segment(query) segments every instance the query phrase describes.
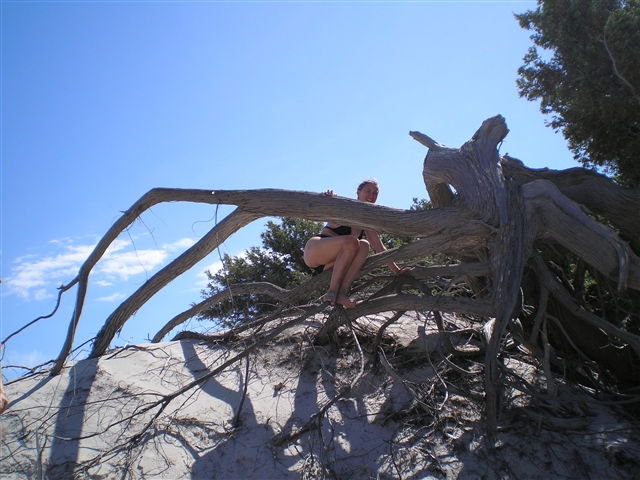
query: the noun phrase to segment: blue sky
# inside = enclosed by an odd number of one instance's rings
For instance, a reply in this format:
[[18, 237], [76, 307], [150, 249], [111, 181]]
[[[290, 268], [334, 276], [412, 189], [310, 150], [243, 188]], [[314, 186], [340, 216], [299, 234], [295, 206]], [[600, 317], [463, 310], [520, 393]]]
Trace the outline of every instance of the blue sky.
[[[519, 98], [514, 80], [531, 41], [512, 15], [536, 7], [535, 1], [343, 2], [3, 2], [1, 6], [1, 159], [2, 163], [1, 288], [2, 339], [29, 321], [52, 310], [58, 286], [72, 279], [95, 244], [122, 212], [152, 187], [224, 189], [276, 188], [309, 191], [332, 189], [342, 196], [354, 196], [357, 184], [365, 177], [376, 177], [382, 185], [378, 203], [408, 209], [413, 197], [426, 198], [421, 172], [425, 149], [407, 135], [416, 129], [453, 148], [467, 142], [485, 118], [502, 113], [511, 131], [500, 148], [532, 167], [562, 169], [576, 166], [562, 136], [545, 127], [538, 105]], [[110, 313], [148, 278], [214, 226], [215, 207], [173, 204], [156, 207], [119, 238], [91, 276], [87, 303], [76, 336], [76, 346], [94, 337]], [[205, 269], [220, 266], [216, 252], [170, 285], [129, 320], [114, 345], [143, 342], [172, 317], [200, 299]], [[66, 294], [55, 317], [41, 321], [7, 342], [3, 364], [34, 365], [57, 357], [66, 333], [75, 297], [75, 289]], [[227, 241], [220, 251], [234, 256], [259, 243], [265, 220], [258, 220]]]

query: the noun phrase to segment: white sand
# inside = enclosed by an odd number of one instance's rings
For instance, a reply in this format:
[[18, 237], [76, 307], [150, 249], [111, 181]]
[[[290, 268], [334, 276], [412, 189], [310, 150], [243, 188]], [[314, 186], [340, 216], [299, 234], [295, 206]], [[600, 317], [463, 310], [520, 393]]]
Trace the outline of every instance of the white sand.
[[[283, 479], [290, 478], [447, 478], [476, 479], [569, 478], [640, 478], [640, 432], [613, 410], [593, 404], [573, 403], [559, 415], [525, 409], [505, 412], [498, 449], [486, 441], [481, 405], [458, 396], [432, 395], [436, 403], [430, 414], [418, 407], [410, 410], [412, 398], [405, 388], [381, 369], [374, 372], [370, 368], [348, 397], [335, 403], [313, 429], [279, 446], [275, 441], [279, 433], [296, 431], [360, 371], [358, 350], [311, 346], [303, 340], [319, 326], [313, 320], [250, 358], [247, 392], [237, 426], [232, 425], [244, 394], [246, 361], [241, 361], [223, 373], [171, 400], [162, 411], [150, 405], [202, 376], [233, 354], [225, 347], [189, 340], [131, 347], [114, 351], [97, 360], [82, 360], [65, 368], [62, 374], [53, 378], [43, 374], [13, 382], [5, 387], [11, 404], [2, 418], [3, 440], [0, 456], [0, 477], [5, 478]], [[439, 386], [428, 363], [398, 370], [411, 387], [422, 391]], [[409, 315], [390, 329], [399, 345], [409, 346], [418, 336], [420, 321]], [[420, 355], [420, 342], [415, 342], [415, 355]], [[423, 338], [431, 345], [435, 334]], [[393, 412], [405, 411], [394, 419]]]

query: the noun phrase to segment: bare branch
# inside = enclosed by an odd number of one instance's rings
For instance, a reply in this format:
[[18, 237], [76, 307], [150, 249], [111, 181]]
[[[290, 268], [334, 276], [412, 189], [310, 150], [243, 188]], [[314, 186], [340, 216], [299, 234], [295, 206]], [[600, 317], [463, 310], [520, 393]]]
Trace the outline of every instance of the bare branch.
[[234, 295], [255, 294], [267, 295], [279, 300], [283, 300], [288, 291], [267, 282], [258, 282], [249, 284], [237, 284], [231, 285], [226, 289], [211, 296], [187, 310], [175, 316], [155, 335], [151, 341], [153, 343], [158, 343], [172, 330], [189, 319], [199, 314], [208, 308], [218, 303], [230, 298]]
[[617, 67], [616, 61], [608, 46], [604, 33], [602, 36], [595, 39], [600, 42], [604, 47], [611, 61], [612, 66], [615, 74], [623, 83], [631, 89], [632, 95], [639, 104], [640, 102], [640, 96], [637, 92], [635, 88], [625, 77], [621, 75]]

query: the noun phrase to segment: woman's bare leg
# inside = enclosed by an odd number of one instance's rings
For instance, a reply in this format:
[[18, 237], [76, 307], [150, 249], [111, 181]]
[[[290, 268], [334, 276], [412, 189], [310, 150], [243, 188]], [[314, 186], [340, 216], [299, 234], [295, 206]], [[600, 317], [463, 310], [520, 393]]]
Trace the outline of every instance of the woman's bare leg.
[[305, 262], [312, 268], [318, 265], [327, 265], [325, 269], [333, 267], [332, 275], [328, 291], [321, 299], [333, 305], [337, 303], [347, 308], [355, 308], [355, 303], [348, 297], [348, 291], [352, 283], [365, 262], [369, 252], [370, 246], [367, 240], [360, 240], [352, 236], [337, 236], [339, 237], [321, 238], [315, 237], [309, 240], [305, 248], [304, 257]]
[[335, 260], [331, 279], [328, 291], [323, 297], [323, 300], [335, 305], [335, 303], [339, 303], [347, 308], [352, 308], [356, 305], [350, 299], [346, 298], [341, 294], [340, 287], [352, 264], [355, 256], [357, 255], [359, 246], [358, 241], [355, 237], [344, 237], [350, 239], [344, 242]]
[[369, 252], [370, 246], [366, 240], [359, 240], [358, 248], [338, 288], [338, 295], [335, 301], [347, 308], [355, 308], [355, 303], [348, 297], [348, 292], [352, 284], [365, 262]]
[[[305, 247], [304, 256], [305, 263], [312, 268], [318, 265], [326, 265], [325, 270], [329, 268], [333, 267], [332, 275], [329, 288], [327, 292], [322, 298], [333, 305], [337, 303], [339, 288], [352, 262], [358, 251], [359, 245], [359, 241], [356, 237], [348, 236], [338, 236], [334, 237], [324, 238], [314, 237], [308, 241]], [[346, 301], [342, 298], [340, 304], [347, 304], [347, 308], [352, 308], [350, 300]]]

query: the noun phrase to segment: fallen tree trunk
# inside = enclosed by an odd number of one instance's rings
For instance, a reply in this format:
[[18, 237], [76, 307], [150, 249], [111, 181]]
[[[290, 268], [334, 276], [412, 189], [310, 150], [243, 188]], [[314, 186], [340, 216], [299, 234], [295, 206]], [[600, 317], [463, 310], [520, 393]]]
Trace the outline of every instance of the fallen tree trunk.
[[[390, 289], [381, 290], [380, 299], [373, 295], [347, 314], [349, 320], [375, 313], [406, 310], [455, 312], [473, 315], [488, 324], [485, 354], [485, 395], [488, 432], [495, 437], [502, 385], [507, 383], [501, 357], [507, 327], [519, 318], [526, 326], [521, 335], [534, 355], [550, 355], [549, 343], [554, 343], [553, 355], [572, 355], [610, 371], [610, 378], [622, 378], [602, 343], [608, 341], [624, 352], [625, 384], [640, 380], [640, 306], [637, 299], [640, 288], [640, 260], [637, 247], [639, 234], [638, 203], [639, 190], [624, 190], [605, 177], [578, 168], [563, 172], [527, 169], [520, 161], [510, 157], [499, 157], [497, 147], [509, 131], [500, 115], [486, 120], [470, 141], [458, 149], [447, 148], [417, 131], [410, 135], [429, 149], [424, 162], [423, 179], [435, 209], [426, 211], [406, 211], [313, 193], [267, 189], [249, 191], [154, 189], [143, 196], [112, 226], [82, 267], [77, 277], [64, 288], [80, 284], [66, 342], [50, 374], [59, 374], [70, 351], [87, 290], [89, 273], [111, 244], [143, 211], [160, 202], [190, 202], [237, 206], [236, 210], [207, 233], [199, 242], [154, 275], [112, 313], [97, 336], [90, 356], [103, 356], [118, 331], [148, 299], [211, 252], [237, 230], [258, 218], [270, 216], [296, 217], [319, 221], [330, 221], [402, 236], [418, 237], [419, 241], [370, 257], [360, 274], [364, 275], [387, 263], [446, 253], [458, 265], [415, 269], [414, 282], [440, 275], [449, 275], [451, 284], [462, 275], [476, 298], [443, 294], [437, 297], [412, 295]], [[279, 301], [279, 310], [299, 301], [328, 282], [329, 271], [288, 292], [265, 284], [235, 286], [237, 293], [271, 295]], [[602, 303], [625, 304], [613, 317], [583, 294], [586, 275], [590, 271], [603, 297]], [[197, 305], [171, 320], [153, 339], [159, 342], [169, 331], [210, 304], [233, 295], [233, 289]], [[547, 334], [567, 336], [568, 329], [552, 328], [557, 302], [565, 306], [561, 321], [570, 326], [576, 339], [547, 338]], [[600, 332], [595, 341], [574, 332], [584, 324]], [[549, 377], [554, 359], [539, 358]], [[553, 280], [548, 271], [553, 262], [560, 280]], [[574, 268], [574, 279], [564, 278]], [[534, 281], [536, 288], [525, 288]], [[554, 384], [549, 378], [550, 394]]]
[[[430, 149], [424, 162], [423, 176], [430, 198], [437, 198], [436, 205], [441, 208], [453, 205], [464, 207], [478, 218], [496, 228], [498, 233], [491, 238], [488, 253], [491, 264], [491, 294], [496, 314], [485, 361], [485, 382], [488, 431], [495, 436], [497, 425], [500, 373], [497, 365], [500, 342], [510, 320], [516, 315], [514, 311], [519, 299], [523, 273], [537, 241], [554, 240], [609, 278], [615, 278], [619, 292], [629, 288], [640, 290], [638, 258], [628, 246], [611, 228], [590, 218], [585, 210], [571, 199], [585, 200], [585, 195], [580, 190], [586, 186], [591, 188], [587, 202], [593, 211], [606, 216], [612, 225], [620, 226], [630, 236], [639, 231], [637, 192], [628, 192], [616, 186], [609, 180], [595, 174], [553, 175], [548, 171], [536, 172], [525, 168], [522, 163], [510, 157], [499, 158], [497, 147], [508, 132], [504, 118], [498, 116], [486, 120], [470, 141], [458, 149], [446, 148], [420, 132], [411, 132], [412, 137]], [[632, 335], [628, 339], [637, 355], [640, 337]], [[601, 197], [593, 191], [603, 192]]]

